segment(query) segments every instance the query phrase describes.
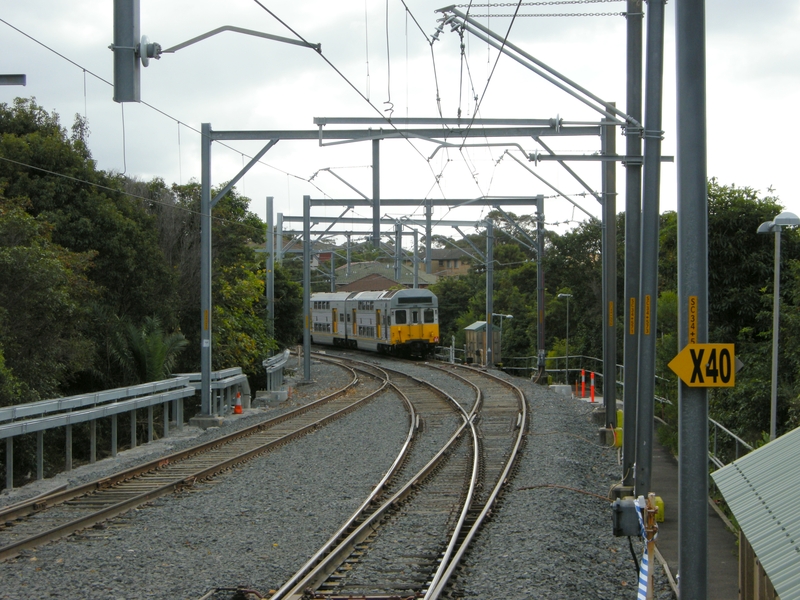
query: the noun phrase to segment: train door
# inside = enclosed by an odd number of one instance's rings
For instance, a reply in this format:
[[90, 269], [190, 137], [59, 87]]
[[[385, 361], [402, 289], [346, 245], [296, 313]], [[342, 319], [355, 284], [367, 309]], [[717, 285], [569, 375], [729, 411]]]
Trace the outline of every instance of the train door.
[[410, 321], [409, 335], [410, 339], [422, 339], [423, 335], [421, 312], [421, 308], [411, 308], [409, 311], [409, 323]]
[[353, 307], [352, 312], [352, 332], [353, 336], [357, 336], [357, 309]]
[[394, 334], [390, 343], [397, 344], [403, 343], [407, 340], [407, 336], [405, 333], [407, 322], [407, 311], [404, 309], [399, 309], [394, 311], [394, 324], [398, 326], [394, 328]]
[[338, 334], [338, 312], [336, 308], [332, 308], [332, 330], [334, 334]]
[[382, 337], [381, 332], [382, 334], [381, 319], [381, 313], [380, 309], [376, 309], [376, 314], [375, 318], [376, 326], [376, 336], [379, 340]]

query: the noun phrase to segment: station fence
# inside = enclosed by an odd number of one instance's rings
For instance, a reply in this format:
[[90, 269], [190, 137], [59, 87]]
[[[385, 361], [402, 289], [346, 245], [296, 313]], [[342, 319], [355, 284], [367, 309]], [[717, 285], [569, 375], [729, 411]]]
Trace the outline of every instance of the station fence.
[[[587, 391], [590, 384], [590, 375], [594, 373], [596, 394], [603, 396], [603, 359], [581, 355], [569, 356], [548, 356], [544, 365], [548, 383], [557, 383], [569, 385], [575, 389], [576, 396], [580, 397], [582, 380], [584, 376]], [[714, 419], [709, 418], [709, 466], [711, 473], [753, 450], [753, 447]], [[496, 367], [511, 375], [519, 377], [530, 378], [538, 372], [538, 356], [512, 357]], [[654, 400], [662, 407], [662, 416], [666, 406], [674, 404], [672, 399], [677, 399], [677, 380], [656, 376]], [[435, 358], [441, 361], [462, 364], [467, 350], [450, 346], [441, 346], [436, 349]], [[624, 387], [624, 366], [617, 364], [614, 375], [614, 384], [617, 389], [616, 397], [621, 400]], [[656, 414], [655, 419], [663, 424], [669, 424]]]

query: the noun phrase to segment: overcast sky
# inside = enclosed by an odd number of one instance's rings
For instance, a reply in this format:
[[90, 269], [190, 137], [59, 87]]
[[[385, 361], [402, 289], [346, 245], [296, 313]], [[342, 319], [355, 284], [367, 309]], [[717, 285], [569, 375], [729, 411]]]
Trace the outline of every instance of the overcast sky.
[[[26, 73], [27, 87], [0, 86], [0, 103], [31, 95], [48, 110], [57, 112], [68, 128], [76, 113], [87, 116], [91, 132], [88, 144], [99, 167], [147, 180], [156, 176], [177, 184], [200, 178], [199, 128], [204, 121], [221, 130], [312, 129], [314, 117], [375, 117], [393, 107], [393, 117], [473, 117], [478, 96], [480, 118], [561, 118], [567, 121], [599, 121], [599, 115], [520, 65], [466, 33], [462, 60], [459, 36], [447, 27], [430, 49], [442, 3], [428, 0], [305, 0], [260, 2], [309, 42], [321, 43], [324, 55], [341, 75], [313, 50], [227, 32], [151, 62], [142, 73], [142, 99], [149, 104], [116, 104], [112, 99], [112, 0], [0, 0], [0, 73]], [[800, 214], [800, 192], [793, 182], [800, 160], [797, 110], [800, 102], [800, 4], [796, 0], [710, 0], [706, 2], [707, 62], [708, 175], [721, 183], [752, 187], [766, 195], [770, 187], [787, 209]], [[517, 146], [439, 150], [430, 141], [385, 141], [381, 143], [381, 197], [471, 199], [483, 195], [546, 195], [545, 220], [560, 231], [601, 211], [596, 199], [578, 196], [584, 189], [556, 163], [526, 164], [581, 206], [581, 210], [559, 197], [504, 152], [525, 160]], [[615, 16], [517, 17], [508, 40], [602, 98], [625, 106], [625, 1], [521, 7], [520, 14], [604, 12]], [[276, 213], [302, 215], [302, 196], [352, 198], [355, 193], [324, 169], [330, 169], [366, 195], [371, 195], [371, 144], [363, 143], [320, 147], [316, 141], [281, 141], [237, 186], [252, 199], [251, 209], [265, 218], [265, 196], [275, 196]], [[293, 38], [291, 32], [253, 0], [141, 0], [141, 32], [166, 48], [226, 24]], [[666, 6], [663, 155], [675, 155], [674, 0]], [[215, 185], [232, 178], [262, 145], [230, 141], [231, 149], [214, 144], [212, 178]], [[480, 20], [502, 36], [508, 31], [514, 7], [471, 8], [471, 14], [495, 14]], [[598, 138], [564, 138], [547, 142], [561, 153], [589, 154], [599, 151]], [[675, 164], [663, 165], [661, 210], [676, 210]], [[489, 209], [442, 209], [435, 211], [436, 218], [476, 220]], [[600, 165], [574, 162], [573, 167], [592, 188], [600, 189]], [[618, 166], [618, 211], [624, 210], [624, 167]], [[514, 139], [527, 153], [539, 149], [532, 139]], [[387, 208], [385, 214], [395, 217], [413, 212]], [[617, 151], [624, 152], [624, 138], [618, 136]], [[337, 216], [343, 209], [327, 209], [327, 215]], [[371, 216], [365, 208], [352, 215]]]

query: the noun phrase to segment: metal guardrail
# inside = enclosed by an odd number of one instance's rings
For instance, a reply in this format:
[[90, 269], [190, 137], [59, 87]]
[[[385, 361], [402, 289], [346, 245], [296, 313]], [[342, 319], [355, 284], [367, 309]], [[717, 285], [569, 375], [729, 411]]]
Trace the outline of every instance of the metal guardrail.
[[[242, 408], [250, 408], [251, 392], [247, 376], [243, 374], [240, 366], [211, 372], [211, 405], [210, 409], [211, 415], [221, 416], [232, 412], [237, 394], [241, 394]], [[178, 377], [187, 377], [191, 386], [199, 392], [201, 388], [201, 373], [180, 373], [173, 376]]]
[[[201, 385], [201, 373], [175, 374], [171, 379], [133, 386], [0, 408], [0, 439], [6, 439], [5, 466], [5, 488], [13, 488], [14, 437], [36, 433], [36, 462], [37, 480], [44, 477], [44, 431], [62, 427], [66, 428], [65, 471], [71, 471], [73, 464], [73, 425], [88, 422], [90, 441], [89, 463], [95, 463], [97, 458], [97, 420], [107, 418], [111, 419], [111, 456], [116, 456], [118, 447], [118, 416], [123, 413], [135, 414], [138, 409], [147, 408], [147, 442], [154, 440], [154, 406], [163, 406], [163, 437], [168, 437], [170, 428], [170, 405], [172, 405], [171, 416], [178, 430], [182, 430], [184, 423], [183, 399], [196, 394]], [[250, 388], [247, 378], [239, 367], [212, 372], [212, 410], [217, 416], [231, 411], [235, 398], [241, 394], [243, 408], [250, 407]], [[131, 419], [131, 448], [137, 446], [137, 418]]]
[[[712, 428], [710, 439], [709, 460], [714, 469], [720, 468], [753, 450], [753, 447], [713, 419], [709, 418], [709, 427]], [[561, 381], [570, 381], [565, 369], [569, 363], [569, 373], [579, 373], [583, 370], [598, 369], [594, 372], [597, 383], [598, 393], [602, 393], [603, 372], [602, 374], [603, 361], [598, 358], [579, 355], [568, 356], [546, 357], [549, 368], [544, 369], [546, 373]], [[511, 358], [508, 363], [503, 365], [503, 370], [515, 376], [528, 377], [535, 371], [538, 359], [536, 356]], [[450, 360], [450, 346], [437, 347], [436, 359], [447, 362]], [[623, 375], [624, 371], [623, 365], [616, 365], [615, 374], [615, 382], [619, 390], [624, 389]], [[662, 387], [676, 384], [662, 377], [656, 376], [656, 384]], [[671, 405], [672, 401], [664, 396], [655, 395], [654, 400], [663, 405]], [[580, 383], [579, 374], [575, 381]], [[577, 362], [578, 367], [572, 367]]]
[[263, 361], [262, 366], [266, 368], [267, 386], [267, 391], [276, 391], [280, 390], [284, 380], [284, 368], [288, 361], [291, 352], [287, 349], [281, 353]]
[[[713, 434], [711, 438], [712, 447], [709, 451], [709, 459], [715, 465], [717, 469], [721, 468], [745, 454], [753, 450], [754, 448], [722, 425], [713, 419], [709, 418], [709, 422], [713, 425]], [[720, 432], [724, 435], [722, 440], [720, 440]], [[730, 445], [734, 445], [731, 453]], [[744, 449], [744, 453], [739, 451]]]
[[[172, 379], [135, 386], [14, 406], [0, 409], [0, 439], [6, 439], [5, 467], [6, 473], [5, 488], [13, 488], [14, 438], [26, 434], [35, 433], [37, 437], [36, 449], [37, 479], [43, 479], [44, 431], [66, 427], [65, 470], [70, 472], [73, 461], [73, 450], [72, 429], [73, 425], [86, 422], [90, 423], [90, 462], [95, 463], [97, 454], [97, 443], [96, 426], [98, 419], [111, 417], [111, 455], [116, 456], [118, 444], [117, 418], [119, 414], [148, 408], [148, 442], [153, 440], [153, 406], [162, 405], [164, 413], [164, 437], [169, 436], [169, 405], [173, 403], [173, 415], [180, 430], [183, 426], [183, 398], [195, 395], [195, 390], [189, 383], [188, 377], [178, 377]], [[136, 418], [131, 420], [131, 447], [137, 446]]]

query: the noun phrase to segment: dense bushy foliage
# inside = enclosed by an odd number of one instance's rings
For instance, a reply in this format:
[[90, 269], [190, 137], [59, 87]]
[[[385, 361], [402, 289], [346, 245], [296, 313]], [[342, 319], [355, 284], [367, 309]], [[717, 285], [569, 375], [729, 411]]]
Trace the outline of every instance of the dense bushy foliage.
[[[722, 185], [712, 178], [708, 186], [709, 342], [736, 343], [736, 353], [746, 367], [737, 374], [736, 388], [713, 390], [710, 395], [710, 415], [747, 440], [757, 443], [769, 429], [772, 322], [772, 287], [774, 263], [774, 237], [755, 233], [760, 223], [773, 219], [782, 209], [776, 197], [762, 197], [751, 188]], [[602, 357], [602, 323], [601, 222], [592, 219], [563, 234], [546, 233], [546, 251], [542, 261], [545, 285], [545, 348], [553, 355], [564, 356], [567, 318], [566, 298], [558, 298], [559, 293], [569, 293], [569, 355]], [[535, 251], [505, 236], [495, 235], [494, 312], [514, 314], [514, 320], [503, 320], [503, 365], [535, 364], [537, 329], [537, 268]], [[800, 237], [794, 228], [784, 228], [782, 235], [781, 340], [778, 433], [800, 426], [800, 273]], [[666, 365], [678, 353], [678, 219], [674, 211], [661, 215], [659, 243], [659, 290], [656, 359], [656, 374], [672, 383], [658, 383], [657, 393], [676, 401], [677, 379]], [[439, 298], [444, 343], [454, 336], [458, 347], [464, 342], [463, 327], [485, 318], [485, 268], [475, 264], [471, 276], [456, 280], [443, 280], [433, 287]], [[624, 213], [617, 217], [617, 278], [618, 298], [624, 298]], [[623, 355], [623, 313], [617, 314], [619, 363]], [[518, 218], [531, 238], [535, 238], [535, 223], [528, 217]], [[491, 214], [496, 230], [509, 227], [497, 212]], [[675, 419], [676, 409], [665, 406], [660, 416]], [[477, 235], [471, 241], [477, 248], [485, 247], [485, 236]], [[466, 244], [453, 239], [451, 244]]]
[[[47, 112], [32, 99], [17, 99], [12, 105], [0, 104], [0, 407], [166, 378], [173, 371], [199, 371], [200, 343], [199, 183], [169, 186], [159, 179], [145, 182], [98, 170], [88, 148], [89, 124], [78, 115], [70, 132], [60, 125], [58, 116]], [[214, 369], [239, 366], [252, 378], [262, 377], [262, 360], [280, 345], [294, 344], [300, 333], [300, 288], [276, 269], [276, 312], [282, 319], [274, 337], [267, 333], [265, 293], [265, 266], [254, 250], [265, 243], [265, 225], [249, 208], [249, 200], [232, 190], [214, 208], [212, 273]], [[23, 447], [15, 460], [26, 460]]]

